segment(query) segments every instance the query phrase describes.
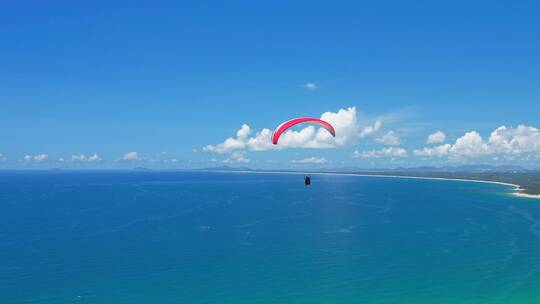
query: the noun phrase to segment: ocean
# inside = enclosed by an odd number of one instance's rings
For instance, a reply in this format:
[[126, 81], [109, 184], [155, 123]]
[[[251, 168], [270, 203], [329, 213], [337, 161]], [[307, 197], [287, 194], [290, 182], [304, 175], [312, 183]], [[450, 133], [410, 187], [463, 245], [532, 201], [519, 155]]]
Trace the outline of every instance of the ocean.
[[0, 304], [29, 303], [147, 303], [233, 303], [238, 304], [295, 303], [540, 303], [540, 200], [512, 197], [510, 186], [455, 181], [324, 175], [313, 175], [311, 186], [304, 186], [303, 176], [296, 174], [233, 173], [145, 171], [25, 172], [0, 171]]

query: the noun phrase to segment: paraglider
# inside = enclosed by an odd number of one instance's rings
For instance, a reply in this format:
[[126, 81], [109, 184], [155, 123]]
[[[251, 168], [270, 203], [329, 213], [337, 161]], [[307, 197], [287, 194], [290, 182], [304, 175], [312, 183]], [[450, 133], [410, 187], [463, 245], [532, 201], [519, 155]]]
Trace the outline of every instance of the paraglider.
[[335, 138], [335, 131], [332, 125], [327, 122], [320, 119], [312, 118], [307, 118], [298, 118], [292, 119], [283, 123], [276, 128], [272, 136], [272, 141], [274, 145], [277, 145], [280, 137], [286, 130], [298, 124], [303, 123], [309, 123], [316, 124], [324, 128]]
[[[292, 119], [283, 123], [276, 128], [273, 133], [272, 138], [272, 144], [277, 145], [280, 137], [286, 130], [298, 124], [303, 123], [310, 123], [318, 125], [325, 129], [334, 137], [336, 136], [334, 127], [329, 123], [321, 119], [313, 118], [305, 117], [307, 118], [298, 118]], [[304, 184], [307, 186], [311, 184], [311, 176], [306, 175], [304, 178]]]

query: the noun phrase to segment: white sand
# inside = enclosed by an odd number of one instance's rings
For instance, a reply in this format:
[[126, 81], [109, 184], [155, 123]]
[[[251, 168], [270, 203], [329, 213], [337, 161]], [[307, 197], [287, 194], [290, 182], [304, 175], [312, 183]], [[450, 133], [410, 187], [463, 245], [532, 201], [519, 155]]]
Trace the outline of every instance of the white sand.
[[513, 195], [520, 197], [530, 198], [539, 199], [540, 199], [540, 195], [527, 194], [525, 193], [515, 192], [517, 193], [513, 193]]

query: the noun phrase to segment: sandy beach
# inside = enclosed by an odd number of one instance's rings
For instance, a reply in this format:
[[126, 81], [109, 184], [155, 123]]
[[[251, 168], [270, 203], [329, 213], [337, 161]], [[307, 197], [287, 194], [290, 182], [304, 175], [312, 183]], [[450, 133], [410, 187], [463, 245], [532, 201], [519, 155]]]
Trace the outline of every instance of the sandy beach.
[[523, 193], [517, 192], [515, 193], [513, 193], [513, 195], [521, 197], [529, 198], [540, 199], [540, 195], [535, 195]]
[[524, 189], [523, 189], [519, 186], [518, 186], [513, 194], [514, 195], [519, 197], [530, 198], [536, 199], [540, 199], [540, 194], [531, 194], [523, 193]]

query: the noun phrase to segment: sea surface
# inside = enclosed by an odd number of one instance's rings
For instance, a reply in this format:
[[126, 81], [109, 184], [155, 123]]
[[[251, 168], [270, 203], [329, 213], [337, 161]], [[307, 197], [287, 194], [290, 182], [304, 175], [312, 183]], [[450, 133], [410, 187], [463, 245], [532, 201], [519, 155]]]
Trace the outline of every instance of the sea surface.
[[0, 172], [0, 304], [29, 303], [147, 303], [206, 303], [291, 303], [453, 303], [540, 303], [540, 200], [511, 197], [511, 186], [451, 181], [327, 175], [313, 175], [312, 186], [304, 187], [302, 175], [294, 174], [106, 171], [98, 172], [5, 172]]

